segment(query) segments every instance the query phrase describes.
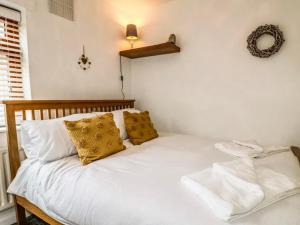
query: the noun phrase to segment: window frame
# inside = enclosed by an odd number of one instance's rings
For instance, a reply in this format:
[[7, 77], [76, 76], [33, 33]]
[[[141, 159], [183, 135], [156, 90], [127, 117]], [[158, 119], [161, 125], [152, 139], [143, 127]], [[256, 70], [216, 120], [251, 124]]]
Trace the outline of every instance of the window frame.
[[[28, 42], [26, 14], [26, 9], [23, 7], [17, 4], [9, 2], [6, 0], [0, 0], [0, 6], [5, 7], [12, 10], [16, 10], [20, 12], [21, 20], [19, 24], [20, 45], [21, 53], [22, 57], [21, 58], [21, 64], [22, 78], [23, 84], [24, 100], [31, 100], [31, 89], [30, 85], [29, 68], [28, 46]], [[0, 126], [0, 133], [6, 131], [6, 125], [2, 126]]]

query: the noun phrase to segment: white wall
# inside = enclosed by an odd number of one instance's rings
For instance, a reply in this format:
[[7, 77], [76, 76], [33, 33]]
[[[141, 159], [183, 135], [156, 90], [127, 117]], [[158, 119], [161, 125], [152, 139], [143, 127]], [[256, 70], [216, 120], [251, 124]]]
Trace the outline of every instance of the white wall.
[[[120, 40], [122, 37], [121, 29], [122, 27], [113, 20], [109, 7], [104, 1], [91, 0], [87, 1], [75, 0], [75, 21], [70, 21], [48, 13], [48, 0], [10, 0], [26, 8], [27, 19], [29, 63], [31, 90], [33, 99], [104, 99], [121, 98], [120, 89], [118, 52], [120, 47]], [[81, 70], [77, 64], [78, 59], [82, 53], [82, 45], [85, 44], [87, 56], [91, 58], [92, 64], [91, 68], [87, 71]]]
[[[132, 80], [132, 94], [141, 108], [150, 110], [158, 129], [226, 139], [255, 139], [266, 144], [300, 144], [300, 94], [299, 90], [300, 80], [300, 16], [299, 12], [300, 2], [293, 0], [242, 0], [172, 0], [162, 5], [155, 10], [149, 19], [147, 25], [141, 28], [143, 42], [136, 45], [148, 45], [165, 41], [170, 33], [177, 33], [178, 43], [182, 49], [181, 53], [177, 54], [136, 59], [131, 62]], [[246, 47], [247, 36], [258, 26], [270, 23], [279, 25], [285, 36], [286, 41], [279, 53], [267, 59], [252, 57]]]

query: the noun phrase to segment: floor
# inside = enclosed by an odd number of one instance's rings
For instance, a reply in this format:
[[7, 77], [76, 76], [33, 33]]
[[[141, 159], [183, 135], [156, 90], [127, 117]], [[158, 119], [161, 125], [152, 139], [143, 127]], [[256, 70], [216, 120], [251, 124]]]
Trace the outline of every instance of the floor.
[[[42, 221], [38, 218], [34, 216], [31, 216], [27, 217], [27, 219], [28, 225], [48, 225], [48, 224]], [[14, 225], [16, 225], [15, 223]]]

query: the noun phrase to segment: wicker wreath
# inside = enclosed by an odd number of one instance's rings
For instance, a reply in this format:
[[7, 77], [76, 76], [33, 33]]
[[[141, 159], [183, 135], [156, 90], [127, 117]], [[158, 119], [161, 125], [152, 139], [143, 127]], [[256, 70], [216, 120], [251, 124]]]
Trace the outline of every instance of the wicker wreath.
[[[263, 26], [260, 26], [248, 36], [247, 41], [248, 45], [247, 47], [251, 54], [254, 56], [262, 58], [267, 58], [279, 51], [281, 47], [285, 40], [282, 32], [279, 28], [278, 26], [272, 25], [267, 25], [267, 24]], [[273, 36], [275, 40], [274, 44], [270, 47], [266, 49], [262, 49], [262, 50], [257, 47], [257, 41], [261, 36], [267, 34]]]

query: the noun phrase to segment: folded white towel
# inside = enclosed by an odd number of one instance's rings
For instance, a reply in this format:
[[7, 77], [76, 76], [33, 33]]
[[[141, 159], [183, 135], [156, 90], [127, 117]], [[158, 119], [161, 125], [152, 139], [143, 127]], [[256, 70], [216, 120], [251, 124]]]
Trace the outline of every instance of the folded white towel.
[[259, 152], [263, 151], [263, 147], [261, 146], [254, 140], [245, 141], [233, 140], [232, 142], [238, 145], [251, 148], [258, 151]]
[[[284, 152], [280, 156], [272, 157], [268, 157], [271, 159], [251, 159], [243, 158], [229, 162], [221, 163], [214, 163], [212, 167], [196, 173], [182, 177], [182, 182], [192, 191], [205, 201], [209, 207], [217, 217], [227, 221], [239, 218], [254, 212], [279, 200], [294, 194], [300, 193], [300, 176], [298, 177], [300, 170], [299, 164], [291, 152]], [[275, 168], [274, 163], [277, 163], [276, 171], [269, 168]], [[286, 167], [281, 161], [290, 164]], [[279, 174], [277, 166], [283, 173]]]
[[282, 152], [287, 151], [291, 150], [290, 149], [290, 146], [265, 146], [264, 149], [264, 153], [265, 155], [269, 155]]
[[263, 148], [258, 145], [257, 144], [248, 142], [250, 143], [245, 144], [245, 142], [229, 141], [231, 142], [223, 142], [217, 143], [215, 144], [215, 148], [221, 151], [234, 156], [241, 157], [251, 157], [251, 158], [259, 156], [262, 152], [263, 154]]
[[259, 157], [264, 157], [272, 154], [279, 153], [285, 151], [287, 151], [291, 148], [288, 146], [263, 146], [259, 145], [256, 141], [242, 141], [234, 140], [232, 141], [216, 143], [215, 148], [221, 151], [234, 156], [241, 157], [248, 157], [252, 158]]

